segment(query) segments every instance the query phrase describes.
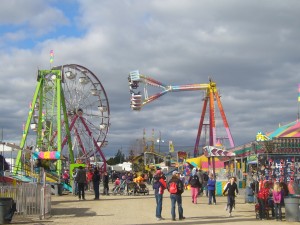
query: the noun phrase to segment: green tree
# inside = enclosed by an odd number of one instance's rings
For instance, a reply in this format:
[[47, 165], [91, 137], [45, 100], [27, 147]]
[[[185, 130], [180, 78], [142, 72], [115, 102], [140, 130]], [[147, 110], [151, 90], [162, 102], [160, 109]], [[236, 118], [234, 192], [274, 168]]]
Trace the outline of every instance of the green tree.
[[116, 164], [121, 163], [123, 163], [125, 160], [125, 156], [122, 151], [123, 150], [119, 149], [114, 158], [116, 162]]
[[135, 155], [133, 150], [132, 149], [129, 151], [128, 160], [128, 161], [132, 161], [134, 159]]

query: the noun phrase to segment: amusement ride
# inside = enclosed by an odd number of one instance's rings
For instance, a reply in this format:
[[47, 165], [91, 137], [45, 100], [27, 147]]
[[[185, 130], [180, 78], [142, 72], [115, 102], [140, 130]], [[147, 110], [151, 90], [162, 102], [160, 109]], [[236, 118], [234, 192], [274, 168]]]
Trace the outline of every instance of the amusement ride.
[[[130, 105], [132, 110], [139, 111], [147, 104], [170, 92], [191, 91], [204, 91], [205, 95], [196, 140], [194, 147], [194, 157], [197, 157], [199, 154], [199, 144], [202, 130], [206, 128], [207, 124], [209, 127], [209, 146], [216, 146], [220, 138], [217, 135], [215, 114], [215, 102], [217, 102], [217, 106], [219, 110], [227, 136], [226, 139], [228, 139], [232, 149], [234, 147], [234, 143], [222, 104], [220, 99], [220, 95], [217, 89], [216, 83], [209, 79], [209, 83], [203, 84], [172, 85], [167, 85], [152, 78], [151, 77], [140, 74], [138, 70], [136, 70], [129, 73], [128, 79], [130, 92], [131, 96], [131, 100]], [[150, 96], [148, 94], [148, 86], [156, 87], [163, 89], [159, 92]], [[208, 104], [209, 106], [209, 110], [208, 123], [204, 123], [206, 115]], [[140, 85], [144, 85], [141, 89]]]
[[[37, 83], [33, 98], [30, 104], [27, 120], [23, 127], [23, 135], [20, 144], [18, 154], [16, 160], [14, 172], [16, 174], [30, 164], [30, 160], [34, 159], [43, 160], [56, 160], [56, 172], [60, 177], [62, 170], [62, 159], [68, 160], [70, 164], [79, 163], [89, 164], [90, 159], [100, 157], [104, 163], [100, 169], [106, 171], [106, 159], [101, 149], [107, 144], [106, 138], [108, 133], [110, 122], [110, 112], [108, 99], [103, 86], [97, 76], [88, 69], [82, 66], [75, 64], [70, 64], [52, 67], [50, 70], [38, 70], [37, 79]], [[35, 143], [29, 148], [25, 145], [29, 136], [35, 137]], [[29, 157], [23, 156], [29, 153]]]

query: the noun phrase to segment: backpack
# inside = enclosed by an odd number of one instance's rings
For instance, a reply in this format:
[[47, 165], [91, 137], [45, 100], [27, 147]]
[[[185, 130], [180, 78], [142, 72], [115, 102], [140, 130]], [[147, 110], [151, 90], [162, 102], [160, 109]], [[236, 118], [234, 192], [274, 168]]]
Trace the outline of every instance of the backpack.
[[204, 181], [208, 181], [209, 177], [205, 172], [203, 175], [203, 179]]
[[171, 182], [169, 186], [169, 192], [172, 194], [177, 194], [177, 190], [178, 192], [177, 187], [177, 183], [175, 182]]
[[191, 175], [190, 183], [192, 187], [198, 187], [200, 182], [199, 183], [199, 179], [197, 175], [193, 175], [192, 177]]

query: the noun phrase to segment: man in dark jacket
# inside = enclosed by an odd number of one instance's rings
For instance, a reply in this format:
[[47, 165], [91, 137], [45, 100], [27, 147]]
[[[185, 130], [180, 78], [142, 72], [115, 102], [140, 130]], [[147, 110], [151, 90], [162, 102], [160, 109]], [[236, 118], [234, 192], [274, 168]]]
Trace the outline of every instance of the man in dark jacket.
[[99, 171], [97, 167], [95, 167], [94, 172], [92, 177], [93, 185], [94, 192], [95, 196], [94, 200], [99, 200], [99, 192], [100, 176]]
[[103, 176], [103, 189], [104, 187], [103, 191], [103, 195], [109, 195], [109, 177], [107, 172], [105, 172]]
[[75, 179], [78, 185], [78, 197], [80, 201], [82, 197], [83, 200], [85, 200], [85, 191], [86, 177], [86, 173], [85, 169], [81, 166], [79, 166], [79, 169], [76, 175], [76, 178]]
[[[179, 218], [179, 220], [182, 220], [186, 218], [183, 215], [182, 200], [182, 196], [181, 196], [184, 191], [184, 185], [180, 179], [179, 178], [179, 172], [177, 171], [173, 171], [171, 180], [168, 183], [168, 191], [170, 192], [171, 206], [171, 212], [172, 220], [175, 221], [176, 219], [175, 207], [177, 202]], [[175, 185], [176, 183], [176, 187], [174, 187]]]

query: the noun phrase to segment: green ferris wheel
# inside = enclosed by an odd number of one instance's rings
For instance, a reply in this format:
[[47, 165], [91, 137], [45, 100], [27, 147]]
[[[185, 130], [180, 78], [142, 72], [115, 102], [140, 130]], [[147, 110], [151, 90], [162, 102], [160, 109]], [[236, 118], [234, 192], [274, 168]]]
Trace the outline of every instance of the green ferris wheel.
[[34, 137], [35, 140], [34, 147], [30, 149], [31, 153], [42, 155], [41, 158], [56, 158], [56, 170], [60, 175], [62, 168], [61, 157], [68, 159], [69, 163], [73, 163], [78, 160], [83, 163], [89, 163], [90, 159], [101, 158], [103, 162], [102, 170], [106, 170], [106, 159], [101, 149], [107, 145], [106, 137], [108, 133], [110, 122], [110, 115], [109, 104], [107, 96], [103, 86], [95, 74], [86, 68], [76, 64], [68, 64], [54, 67], [50, 70], [38, 70], [37, 79], [37, 84], [33, 98], [30, 107], [26, 123], [23, 126], [23, 135], [20, 144], [20, 149], [17, 156], [14, 170], [15, 174], [22, 170], [23, 166], [27, 164], [26, 157], [22, 157], [25, 149], [29, 149], [26, 145], [26, 141], [29, 136]]

